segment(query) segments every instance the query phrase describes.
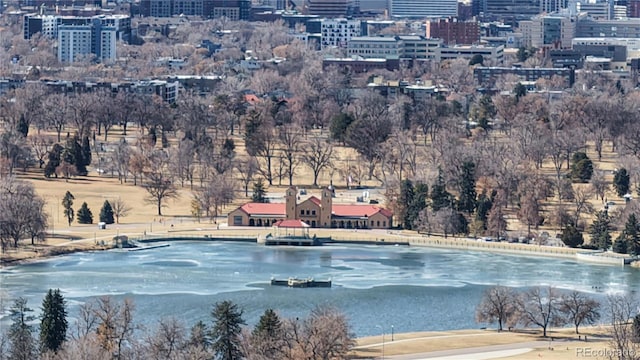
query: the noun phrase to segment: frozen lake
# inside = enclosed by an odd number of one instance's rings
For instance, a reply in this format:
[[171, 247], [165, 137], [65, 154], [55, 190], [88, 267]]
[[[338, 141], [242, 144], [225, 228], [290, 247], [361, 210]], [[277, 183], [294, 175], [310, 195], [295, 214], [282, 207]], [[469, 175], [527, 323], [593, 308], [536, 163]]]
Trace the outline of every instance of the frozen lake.
[[[253, 244], [226, 242], [176, 242], [167, 247], [136, 252], [114, 251], [72, 254], [0, 270], [0, 280], [3, 296], [13, 299], [20, 296], [27, 297], [30, 308], [39, 309], [42, 298], [49, 288], [59, 288], [69, 303], [72, 317], [77, 305], [93, 297], [105, 295], [134, 298], [136, 306], [135, 320], [152, 325], [156, 320], [166, 316], [175, 316], [189, 327], [199, 320], [210, 322], [209, 314], [214, 303], [223, 300], [235, 301], [245, 310], [245, 318], [251, 326], [266, 308], [273, 308], [286, 317], [305, 317], [316, 304], [331, 304], [346, 312], [357, 336], [379, 334], [382, 324], [388, 333], [392, 324], [396, 332], [474, 328], [483, 326], [474, 322], [475, 308], [487, 286], [498, 284], [519, 288], [538, 285], [546, 285], [594, 293], [598, 298], [607, 293], [637, 291], [640, 286], [640, 273], [639, 269], [584, 264], [562, 259], [514, 256], [479, 252], [396, 246], [330, 246], [306, 248], [269, 247]], [[291, 276], [333, 280], [333, 288], [295, 289], [269, 286], [270, 277], [287, 278]]]

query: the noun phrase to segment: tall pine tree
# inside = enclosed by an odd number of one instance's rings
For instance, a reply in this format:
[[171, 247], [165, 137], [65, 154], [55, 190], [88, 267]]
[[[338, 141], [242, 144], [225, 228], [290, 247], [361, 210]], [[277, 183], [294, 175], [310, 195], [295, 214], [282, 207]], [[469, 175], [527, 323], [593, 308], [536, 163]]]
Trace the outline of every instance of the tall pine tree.
[[234, 360], [241, 359], [243, 356], [240, 345], [240, 335], [242, 330], [241, 326], [246, 324], [242, 317], [243, 312], [237, 305], [230, 301], [223, 301], [215, 304], [214, 308], [211, 314], [213, 318], [214, 323], [210, 333], [212, 340], [212, 348], [217, 358], [223, 360]]
[[78, 211], [77, 215], [77, 219], [79, 224], [92, 224], [93, 222], [93, 215], [86, 202], [83, 202], [80, 209]]
[[472, 214], [476, 208], [476, 197], [477, 195], [475, 187], [476, 183], [475, 174], [475, 164], [470, 161], [465, 161], [462, 166], [462, 175], [459, 182], [460, 193], [458, 203], [458, 210]]
[[[616, 238], [616, 252], [624, 252], [628, 253], [632, 255], [640, 255], [640, 225], [637, 218], [635, 214], [631, 213], [629, 216], [625, 224], [625, 228], [617, 239]], [[622, 244], [617, 244], [619, 241]]]
[[441, 169], [438, 169], [438, 176], [435, 184], [431, 188], [431, 196], [430, 194], [431, 201], [431, 206], [433, 211], [436, 212], [444, 208], [451, 207], [452, 202], [452, 198], [451, 194], [447, 192], [446, 187], [445, 181]]
[[612, 244], [610, 232], [610, 219], [606, 211], [600, 211], [596, 214], [596, 218], [589, 228], [589, 232], [591, 237], [591, 245], [603, 250], [607, 250]]
[[400, 188], [400, 192], [397, 203], [396, 209], [398, 218], [402, 220], [402, 226], [406, 229], [411, 229], [412, 227], [411, 215], [409, 209], [410, 205], [414, 200], [414, 187], [412, 181], [406, 178], [401, 184]]
[[67, 191], [63, 199], [62, 198], [62, 203], [64, 210], [64, 215], [68, 221], [68, 222], [69, 227], [74, 219], [74, 216], [73, 201], [75, 198], [72, 193], [69, 192], [71, 191]]
[[100, 222], [103, 222], [107, 224], [113, 224], [114, 222], [114, 213], [111, 205], [109, 201], [105, 200], [102, 207], [100, 212], [99, 217]]
[[40, 344], [42, 352], [51, 351], [57, 352], [66, 338], [68, 326], [66, 306], [66, 302], [59, 289], [50, 289], [43, 300], [42, 307], [42, 311], [40, 327]]

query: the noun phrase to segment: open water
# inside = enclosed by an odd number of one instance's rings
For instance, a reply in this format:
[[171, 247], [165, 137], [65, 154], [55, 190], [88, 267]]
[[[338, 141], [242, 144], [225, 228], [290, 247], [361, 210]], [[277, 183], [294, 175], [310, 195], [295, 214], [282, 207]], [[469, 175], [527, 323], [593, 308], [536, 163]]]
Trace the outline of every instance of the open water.
[[[486, 287], [497, 284], [519, 288], [548, 284], [563, 289], [576, 289], [600, 298], [609, 293], [637, 292], [640, 287], [640, 269], [585, 264], [563, 259], [506, 255], [481, 252], [395, 246], [329, 246], [304, 248], [284, 247], [267, 247], [255, 244], [224, 242], [175, 242], [169, 247], [134, 252], [112, 251], [72, 254], [7, 268], [0, 270], [0, 288], [5, 307], [18, 296], [27, 297], [30, 308], [39, 309], [44, 295], [49, 288], [59, 288], [69, 303], [69, 315], [74, 316], [78, 304], [102, 295], [133, 298], [136, 305], [135, 320], [151, 327], [162, 317], [174, 316], [189, 327], [199, 320], [209, 322], [212, 305], [217, 301], [230, 300], [243, 307], [245, 320], [251, 326], [267, 308], [274, 308], [284, 317], [305, 317], [318, 304], [333, 305], [346, 313], [357, 337], [391, 332], [391, 325], [395, 332], [476, 328], [486, 325], [474, 322], [474, 311]], [[285, 279], [292, 276], [303, 278], [312, 277], [319, 280], [332, 279], [334, 287], [299, 289], [269, 286], [271, 277]]]

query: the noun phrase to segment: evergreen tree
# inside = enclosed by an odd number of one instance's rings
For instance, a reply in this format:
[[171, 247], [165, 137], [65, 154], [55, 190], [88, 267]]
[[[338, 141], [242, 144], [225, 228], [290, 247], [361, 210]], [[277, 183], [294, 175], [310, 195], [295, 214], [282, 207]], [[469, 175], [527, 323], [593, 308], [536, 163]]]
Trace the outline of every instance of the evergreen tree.
[[42, 307], [42, 311], [40, 327], [40, 343], [42, 352], [51, 351], [57, 352], [66, 339], [66, 335], [68, 327], [66, 306], [66, 302], [61, 294], [59, 289], [54, 290], [50, 289], [43, 300]]
[[428, 185], [420, 182], [415, 185], [413, 191], [413, 199], [409, 205], [407, 211], [407, 222], [411, 227], [408, 229], [415, 229], [415, 223], [418, 218], [421, 211], [426, 208], [427, 204], [428, 190]]
[[19, 121], [17, 125], [17, 131], [23, 135], [26, 138], [28, 134], [29, 129], [29, 125], [24, 116], [25, 115], [21, 115]]
[[625, 238], [624, 233], [620, 233], [613, 244], [612, 248], [613, 252], [622, 254], [626, 254], [628, 250], [627, 247], [627, 243]]
[[85, 167], [91, 164], [92, 160], [92, 157], [90, 143], [89, 138], [88, 136], [84, 136], [82, 141], [81, 150], [81, 159], [82, 163]]
[[193, 347], [198, 347], [202, 349], [208, 349], [211, 344], [206, 325], [203, 321], [199, 320], [191, 329], [188, 344]]
[[266, 192], [264, 182], [262, 178], [259, 178], [253, 185], [253, 189], [252, 202], [261, 203], [266, 203], [269, 201], [266, 197]]
[[401, 184], [400, 189], [400, 193], [398, 197], [396, 210], [398, 218], [402, 221], [403, 228], [408, 229], [412, 229], [411, 216], [409, 209], [410, 205], [414, 200], [414, 188], [413, 184], [411, 180], [405, 179]]
[[578, 247], [584, 243], [583, 234], [573, 226], [569, 225], [562, 231], [562, 240], [564, 244], [572, 248]]
[[53, 148], [48, 154], [48, 160], [45, 166], [44, 171], [44, 176], [49, 178], [53, 175], [57, 178], [56, 169], [60, 164], [62, 153], [64, 148], [59, 144], [54, 144]]
[[460, 189], [460, 194], [458, 202], [458, 210], [472, 214], [476, 208], [476, 198], [477, 194], [475, 188], [476, 183], [475, 174], [475, 164], [470, 161], [465, 161], [462, 166], [462, 175], [459, 183]]
[[[632, 255], [640, 255], [640, 225], [637, 218], [635, 214], [631, 213], [629, 216], [625, 224], [625, 228], [617, 239], [616, 242], [620, 241], [624, 243], [624, 250], [628, 253]], [[619, 244], [616, 250], [623, 250]]]
[[108, 200], [105, 200], [101, 209], [99, 216], [100, 222], [103, 222], [107, 224], [113, 224], [114, 222], [114, 213], [111, 205]]
[[586, 153], [582, 152], [575, 152], [572, 158], [571, 175], [571, 179], [575, 182], [580, 182], [584, 183], [589, 182], [592, 176], [593, 172], [593, 164], [591, 160], [587, 157]]
[[610, 219], [606, 211], [600, 211], [596, 214], [596, 218], [590, 227], [589, 232], [591, 236], [591, 244], [599, 249], [606, 250], [610, 247], [612, 242], [610, 232]]
[[493, 103], [491, 96], [484, 94], [480, 99], [477, 105], [472, 109], [471, 114], [473, 118], [483, 130], [488, 130], [490, 126], [489, 121], [493, 119], [497, 113], [497, 109]]
[[625, 168], [621, 168], [615, 173], [613, 181], [613, 186], [615, 189], [618, 196], [624, 196], [629, 192], [630, 188], [630, 176]]
[[265, 336], [272, 337], [277, 336], [282, 329], [282, 323], [279, 317], [273, 309], [267, 309], [262, 316], [261, 316], [252, 333], [253, 336]]
[[491, 198], [487, 197], [486, 190], [482, 190], [484, 191], [478, 196], [477, 205], [477, 210], [475, 216], [475, 220], [482, 222], [484, 231], [487, 229], [487, 219], [489, 212], [493, 206], [493, 202]]
[[93, 222], [93, 216], [91, 211], [88, 207], [87, 203], [83, 202], [80, 209], [78, 211], [77, 215], [77, 219], [79, 224], [92, 224]]
[[442, 209], [447, 207], [451, 207], [452, 199], [451, 194], [447, 192], [445, 183], [443, 175], [441, 169], [439, 169], [437, 178], [436, 183], [432, 186], [430, 195], [431, 201], [431, 206], [433, 211], [436, 212]]
[[230, 301], [217, 302], [211, 314], [214, 321], [213, 327], [210, 333], [212, 340], [212, 348], [218, 359], [225, 360], [234, 360], [241, 359], [243, 356], [240, 346], [240, 342], [241, 326], [246, 324], [242, 318], [243, 312], [238, 306]]
[[62, 200], [62, 204], [64, 209], [64, 216], [67, 218], [68, 222], [69, 227], [74, 219], [74, 209], [72, 208], [73, 204], [73, 201], [75, 198], [68, 190]]
[[67, 137], [64, 149], [62, 153], [62, 161], [75, 166], [78, 175], [85, 176], [87, 175], [87, 171], [85, 161], [83, 158], [82, 147], [79, 142], [78, 138], [74, 135], [73, 137]]
[[33, 335], [33, 327], [28, 324], [36, 318], [29, 314], [34, 311], [27, 307], [27, 300], [24, 298], [18, 298], [14, 303], [10, 309], [10, 317], [12, 321], [8, 334], [8, 338], [10, 345], [9, 360], [31, 360], [37, 358], [37, 347], [36, 340]]
[[521, 98], [527, 95], [527, 90], [525, 86], [522, 83], [518, 82], [515, 86], [513, 91], [515, 95], [516, 102], [520, 100], [520, 98]]
[[332, 118], [330, 128], [331, 138], [344, 144], [347, 139], [347, 130], [356, 119], [351, 115], [346, 113], [340, 113]]
[[478, 64], [482, 66], [483, 65], [484, 59], [482, 55], [480, 54], [476, 54], [471, 58], [469, 62], [469, 66], [473, 66]]

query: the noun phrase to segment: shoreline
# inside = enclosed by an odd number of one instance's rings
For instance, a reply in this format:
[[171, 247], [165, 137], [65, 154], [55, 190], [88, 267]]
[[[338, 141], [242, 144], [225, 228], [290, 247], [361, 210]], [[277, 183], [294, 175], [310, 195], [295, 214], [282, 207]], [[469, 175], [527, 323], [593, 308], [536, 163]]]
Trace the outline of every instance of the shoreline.
[[[310, 236], [328, 237], [344, 243], [364, 241], [370, 241], [374, 244], [387, 245], [394, 242], [429, 248], [475, 251], [482, 251], [506, 255], [557, 258], [561, 258], [585, 264], [617, 266], [618, 264], [593, 262], [579, 258], [578, 253], [589, 255], [599, 253], [599, 251], [574, 248], [501, 242], [487, 242], [470, 238], [450, 237], [446, 238], [438, 235], [425, 235], [397, 230], [356, 230], [334, 229], [315, 229]], [[55, 238], [48, 238], [45, 244], [27, 245], [17, 249], [11, 249], [0, 257], [0, 268], [18, 265], [32, 261], [50, 258], [57, 256], [81, 252], [101, 251], [116, 248], [99, 244], [95, 234], [93, 238], [87, 237], [85, 233], [74, 234], [78, 240], [67, 239], [60, 244], [61, 239]], [[191, 224], [181, 229], [170, 229], [161, 232], [147, 233], [137, 228], [133, 228], [131, 232], [122, 232], [118, 235], [126, 235], [132, 240], [144, 242], [151, 241], [155, 236], [160, 241], [171, 241], [171, 237], [197, 241], [214, 241], [207, 238], [227, 238], [231, 241], [253, 237], [260, 237], [272, 232], [269, 228], [216, 228], [196, 227]], [[117, 235], [112, 230], [99, 238], [103, 241]], [[142, 228], [147, 224], [139, 224]]]

